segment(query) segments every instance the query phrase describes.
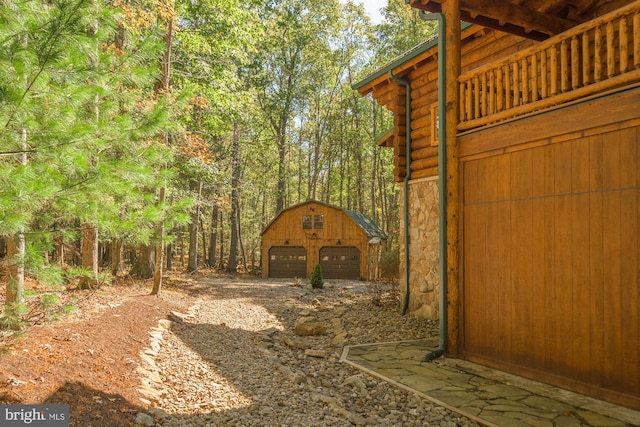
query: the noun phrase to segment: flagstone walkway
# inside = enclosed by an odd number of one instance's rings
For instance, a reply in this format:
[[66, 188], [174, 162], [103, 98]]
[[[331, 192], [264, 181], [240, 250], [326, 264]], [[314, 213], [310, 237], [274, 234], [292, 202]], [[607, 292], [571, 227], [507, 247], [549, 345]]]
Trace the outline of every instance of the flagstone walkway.
[[460, 360], [441, 358], [431, 362], [422, 362], [424, 356], [438, 346], [437, 339], [347, 346], [341, 356], [343, 361], [400, 387], [417, 393], [425, 398], [470, 418], [483, 425], [506, 427], [620, 427], [640, 426], [640, 412], [601, 401]]

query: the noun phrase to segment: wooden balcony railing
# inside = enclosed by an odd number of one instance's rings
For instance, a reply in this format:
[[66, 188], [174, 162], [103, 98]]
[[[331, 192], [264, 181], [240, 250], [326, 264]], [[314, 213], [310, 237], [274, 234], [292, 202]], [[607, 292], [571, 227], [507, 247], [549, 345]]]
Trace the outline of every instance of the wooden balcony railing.
[[556, 105], [562, 104], [635, 82], [640, 82], [640, 1], [636, 1], [621, 9], [580, 25], [509, 57], [474, 70], [460, 77], [460, 119], [458, 130], [463, 131], [519, 116]]

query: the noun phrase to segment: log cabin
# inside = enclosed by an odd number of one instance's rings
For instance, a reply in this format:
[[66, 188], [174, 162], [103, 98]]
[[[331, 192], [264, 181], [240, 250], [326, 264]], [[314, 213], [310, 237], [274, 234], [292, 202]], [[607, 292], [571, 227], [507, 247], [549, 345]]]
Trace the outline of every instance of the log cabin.
[[404, 234], [401, 248], [404, 312], [441, 320], [440, 349], [426, 358], [443, 354], [471, 361], [640, 410], [640, 0], [408, 0], [425, 18], [438, 20], [439, 34], [353, 85], [362, 96], [369, 94], [393, 113], [395, 126], [377, 144], [394, 149], [395, 178], [401, 186]]
[[272, 277], [308, 278], [317, 264], [321, 265], [324, 279], [376, 279], [378, 274], [378, 261], [386, 245], [387, 236], [374, 221], [363, 214], [317, 201], [308, 201], [288, 208], [279, 213], [262, 232], [262, 274], [264, 278]]

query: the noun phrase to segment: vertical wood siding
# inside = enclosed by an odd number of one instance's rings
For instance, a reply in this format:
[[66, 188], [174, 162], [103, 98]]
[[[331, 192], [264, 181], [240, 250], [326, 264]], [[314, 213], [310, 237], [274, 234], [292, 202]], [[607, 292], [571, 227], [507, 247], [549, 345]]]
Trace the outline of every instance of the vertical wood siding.
[[[461, 140], [462, 145], [490, 139], [495, 147], [500, 147], [502, 137], [510, 140], [510, 148], [469, 155], [463, 162], [464, 201], [463, 253], [463, 350], [466, 357], [523, 375], [531, 376], [640, 409], [640, 119], [626, 120], [587, 130], [590, 116], [603, 104], [593, 103], [548, 115], [545, 119], [558, 121], [559, 130], [565, 117], [578, 114], [583, 118], [583, 131], [556, 135], [518, 147], [517, 142], [531, 136], [519, 135], [515, 123], [510, 132], [496, 130], [493, 140], [490, 133]], [[640, 98], [636, 91], [634, 115], [640, 115]], [[474, 151], [467, 146], [466, 153]]]

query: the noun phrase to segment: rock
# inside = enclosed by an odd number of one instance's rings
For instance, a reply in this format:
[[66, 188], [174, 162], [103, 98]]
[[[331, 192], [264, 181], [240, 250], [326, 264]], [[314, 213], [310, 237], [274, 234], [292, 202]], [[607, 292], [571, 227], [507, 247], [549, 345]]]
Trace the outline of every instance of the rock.
[[342, 384], [344, 386], [350, 386], [354, 388], [359, 388], [363, 390], [366, 390], [366, 386], [362, 379], [362, 375], [355, 375], [346, 379]]
[[163, 419], [167, 417], [168, 416], [167, 412], [160, 408], [154, 407], [149, 407], [147, 411], [147, 413], [155, 419]]
[[169, 316], [170, 320], [171, 320], [177, 323], [183, 323], [187, 315], [176, 311], [172, 311]]
[[[130, 359], [131, 368], [141, 381], [140, 399], [147, 404], [145, 412], [153, 417], [156, 426], [181, 427], [228, 426], [232, 427], [283, 426], [422, 426], [447, 427], [454, 424], [463, 427], [479, 427], [475, 421], [469, 421], [393, 385], [360, 372], [348, 364], [338, 362], [341, 345], [369, 343], [418, 339], [427, 336], [437, 336], [438, 322], [400, 315], [394, 304], [371, 306], [366, 282], [339, 283], [332, 289], [326, 285], [322, 292], [302, 289], [277, 282], [224, 278], [203, 278], [202, 304], [196, 311], [180, 308], [180, 312], [195, 313], [195, 319], [173, 324], [173, 329], [157, 328], [158, 346], [148, 345], [154, 353], [143, 352], [148, 359]], [[327, 328], [324, 336], [300, 336], [293, 333], [294, 326], [316, 322]], [[161, 375], [162, 383], [154, 384], [155, 374]], [[135, 373], [138, 363], [145, 369]]]
[[276, 369], [284, 375], [287, 376], [293, 376], [293, 372], [290, 367], [283, 365], [281, 365]]
[[303, 339], [295, 337], [285, 336], [283, 339], [283, 343], [289, 347], [291, 348], [295, 348], [305, 350], [309, 348], [310, 344], [308, 343]]
[[347, 337], [348, 335], [346, 331], [341, 331], [336, 335], [335, 335], [331, 342], [332, 345], [337, 346], [344, 346], [347, 342]]
[[171, 328], [172, 323], [170, 320], [166, 319], [162, 319], [158, 321], [160, 327], [167, 330]]
[[145, 426], [151, 427], [155, 425], [154, 419], [148, 414], [146, 413], [141, 412], [136, 415], [135, 422], [140, 425]]
[[293, 383], [297, 384], [307, 383], [307, 378], [305, 374], [299, 371], [297, 371], [293, 373], [290, 378]]
[[294, 329], [294, 333], [299, 336], [309, 336], [322, 335], [326, 334], [327, 329], [327, 325], [319, 321], [315, 318], [310, 316], [306, 316], [299, 319], [296, 323]]
[[279, 358], [275, 355], [269, 355], [267, 358], [271, 363], [277, 366], [283, 365], [282, 364]]
[[307, 349], [305, 351], [306, 356], [307, 355], [313, 357], [322, 358], [326, 357], [326, 352], [325, 350]]

